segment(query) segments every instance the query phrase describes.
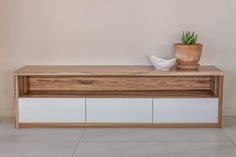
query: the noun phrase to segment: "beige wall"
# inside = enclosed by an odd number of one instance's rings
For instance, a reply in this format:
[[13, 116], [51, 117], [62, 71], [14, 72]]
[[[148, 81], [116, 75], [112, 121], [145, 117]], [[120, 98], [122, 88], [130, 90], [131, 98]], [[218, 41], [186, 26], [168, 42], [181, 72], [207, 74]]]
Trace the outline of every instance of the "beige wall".
[[13, 83], [12, 79], [13, 71], [25, 65], [65, 64], [76, 65], [95, 64], [118, 65], [122, 64], [131, 65], [138, 65], [149, 64], [147, 55], [152, 54], [158, 55], [162, 57], [169, 57], [173, 56], [172, 44], [179, 41], [179, 36], [182, 30], [193, 30], [198, 32], [200, 36], [200, 40], [204, 45], [204, 51], [201, 62], [203, 64], [213, 64], [224, 70], [226, 75], [225, 82], [225, 98], [224, 115], [236, 115], [236, 63], [235, 59], [236, 55], [236, 0], [0, 0], [0, 116], [13, 116]]

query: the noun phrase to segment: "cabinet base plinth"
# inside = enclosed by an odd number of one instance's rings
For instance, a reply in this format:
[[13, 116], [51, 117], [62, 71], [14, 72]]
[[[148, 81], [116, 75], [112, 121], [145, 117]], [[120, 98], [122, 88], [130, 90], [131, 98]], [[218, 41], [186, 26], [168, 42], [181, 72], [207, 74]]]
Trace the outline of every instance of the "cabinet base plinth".
[[149, 123], [143, 124], [140, 123], [136, 124], [131, 124], [115, 123], [117, 124], [111, 123], [19, 123], [19, 128], [222, 128], [217, 124], [219, 123], [176, 123], [150, 124]]

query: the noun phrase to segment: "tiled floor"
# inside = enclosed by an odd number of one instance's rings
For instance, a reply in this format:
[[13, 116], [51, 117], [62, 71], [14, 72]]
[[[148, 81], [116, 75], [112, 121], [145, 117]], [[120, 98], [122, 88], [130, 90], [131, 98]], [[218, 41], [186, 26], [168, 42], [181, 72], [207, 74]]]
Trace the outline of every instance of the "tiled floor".
[[236, 157], [236, 117], [224, 117], [224, 129], [15, 129], [13, 119], [0, 119], [0, 157]]

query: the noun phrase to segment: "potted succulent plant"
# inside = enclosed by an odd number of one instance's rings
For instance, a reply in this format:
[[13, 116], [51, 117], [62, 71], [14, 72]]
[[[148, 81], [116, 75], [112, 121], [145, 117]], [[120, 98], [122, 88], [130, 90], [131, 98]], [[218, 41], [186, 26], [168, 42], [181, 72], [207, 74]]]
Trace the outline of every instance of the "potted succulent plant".
[[182, 43], [178, 43], [174, 44], [174, 48], [175, 54], [177, 61], [177, 67], [178, 69], [189, 70], [193, 70], [198, 68], [199, 66], [199, 61], [201, 56], [202, 50], [203, 45], [197, 43], [198, 35], [194, 32], [183, 32], [181, 40], [182, 40]]

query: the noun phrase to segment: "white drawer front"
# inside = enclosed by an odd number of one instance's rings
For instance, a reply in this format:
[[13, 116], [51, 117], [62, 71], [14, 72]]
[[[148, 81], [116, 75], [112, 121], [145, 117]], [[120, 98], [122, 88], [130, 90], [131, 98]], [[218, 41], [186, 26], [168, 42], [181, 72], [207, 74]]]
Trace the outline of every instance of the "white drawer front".
[[111, 98], [107, 99], [99, 98], [92, 98], [86, 100], [86, 106], [87, 112], [86, 119], [88, 123], [152, 123], [152, 99], [139, 99]]
[[166, 99], [154, 99], [153, 114], [153, 119], [154, 123], [217, 123], [218, 121], [218, 99], [216, 98], [204, 98], [196, 99], [198, 98], [179, 99], [173, 98], [170, 98]]
[[85, 99], [77, 98], [20, 98], [18, 99], [19, 103], [19, 122], [46, 123], [72, 123], [85, 122]]

